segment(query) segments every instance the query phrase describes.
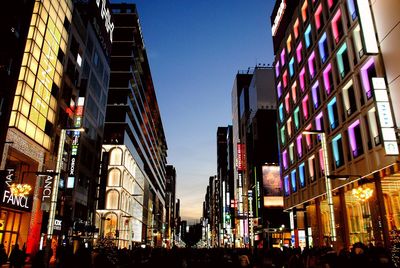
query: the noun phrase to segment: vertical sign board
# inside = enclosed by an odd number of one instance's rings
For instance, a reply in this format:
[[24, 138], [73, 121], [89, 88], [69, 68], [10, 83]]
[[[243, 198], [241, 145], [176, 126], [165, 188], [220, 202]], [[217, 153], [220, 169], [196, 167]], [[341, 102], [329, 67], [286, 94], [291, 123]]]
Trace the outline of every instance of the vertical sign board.
[[392, 115], [392, 111], [386, 86], [385, 79], [381, 77], [372, 77], [372, 83], [374, 91], [374, 95], [382, 134], [383, 143], [385, 150], [386, 155], [398, 155], [399, 151]]
[[[74, 188], [75, 184], [76, 169], [77, 163], [77, 156], [79, 147], [80, 131], [72, 131], [72, 136], [71, 155], [69, 163], [68, 176], [67, 184], [67, 188]], [[84, 107], [85, 99], [84, 97], [79, 97], [75, 111], [74, 126], [74, 128], [78, 128], [82, 127], [83, 107]]]
[[53, 175], [47, 175], [43, 176], [38, 176], [40, 179], [44, 180], [42, 192], [41, 203], [41, 210], [45, 211], [49, 211], [51, 202], [51, 198], [53, 189], [54, 177]]
[[263, 165], [262, 167], [263, 187], [264, 207], [283, 207], [282, 184], [280, 176], [280, 170], [279, 166], [269, 165]]

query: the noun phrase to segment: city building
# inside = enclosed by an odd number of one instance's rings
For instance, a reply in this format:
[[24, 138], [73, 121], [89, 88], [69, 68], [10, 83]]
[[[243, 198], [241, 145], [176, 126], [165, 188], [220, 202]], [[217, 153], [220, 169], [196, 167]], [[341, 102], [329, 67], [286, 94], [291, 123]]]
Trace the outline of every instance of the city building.
[[168, 248], [174, 245], [175, 239], [176, 218], [176, 172], [175, 168], [171, 165], [167, 165], [166, 168], [166, 214], [165, 229], [165, 233], [164, 240], [165, 238], [165, 243]]
[[102, 168], [102, 173], [99, 179], [99, 198], [97, 207], [96, 224], [102, 236], [116, 240], [119, 247], [128, 247], [135, 243], [159, 247], [163, 246], [165, 232], [166, 198], [166, 167], [167, 145], [152, 79], [138, 15], [135, 4], [111, 4], [115, 28], [114, 28], [111, 59], [111, 72], [104, 133]]
[[283, 0], [276, 2], [271, 18], [275, 59], [274, 63], [278, 111], [278, 125], [281, 173], [284, 189], [284, 208], [290, 215], [290, 227], [293, 245], [301, 247], [331, 245], [337, 248], [348, 248], [356, 242], [382, 244], [388, 247], [394, 239], [398, 239], [400, 220], [399, 215], [398, 153], [397, 126], [400, 110], [391, 103], [399, 99], [398, 90], [399, 54], [394, 45], [400, 36], [399, 15], [394, 11], [399, 9], [400, 3], [394, 1], [342, 0], [313, 1], [301, 0], [287, 2]]

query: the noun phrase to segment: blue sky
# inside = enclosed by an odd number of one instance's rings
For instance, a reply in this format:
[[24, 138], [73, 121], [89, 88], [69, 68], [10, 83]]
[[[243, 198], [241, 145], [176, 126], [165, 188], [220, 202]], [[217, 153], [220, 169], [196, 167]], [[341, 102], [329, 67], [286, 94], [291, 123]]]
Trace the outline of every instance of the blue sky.
[[235, 76], [238, 70], [245, 70], [258, 64], [272, 64], [273, 60], [272, 42], [269, 18], [274, 4], [273, 0], [162, 0], [136, 0], [137, 6], [150, 65], [168, 146], [168, 164], [175, 166], [177, 173], [177, 198], [181, 198], [181, 217], [190, 221], [200, 218], [209, 177], [216, 174], [216, 127], [231, 124], [231, 92]]

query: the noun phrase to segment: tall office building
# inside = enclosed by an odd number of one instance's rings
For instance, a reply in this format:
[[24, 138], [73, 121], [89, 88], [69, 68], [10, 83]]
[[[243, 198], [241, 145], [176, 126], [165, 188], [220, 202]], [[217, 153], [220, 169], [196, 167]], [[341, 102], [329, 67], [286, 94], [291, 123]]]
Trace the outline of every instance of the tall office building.
[[176, 181], [177, 177], [176, 170], [172, 165], [167, 165], [166, 168], [166, 209], [165, 232], [165, 243], [168, 248], [175, 244], [175, 240], [176, 218]]
[[167, 146], [150, 70], [136, 6], [132, 4], [111, 4], [115, 26], [113, 38], [111, 61], [111, 73], [104, 134], [102, 172], [99, 185], [100, 198], [98, 204], [96, 219], [96, 224], [100, 229], [101, 235], [118, 240], [119, 247], [127, 247], [134, 243], [147, 244], [153, 246], [161, 246], [163, 242], [165, 216], [166, 182], [166, 166]]
[[399, 10], [399, 3], [395, 1], [381, 1], [371, 4], [369, 0], [316, 0], [276, 1], [271, 20], [275, 59], [274, 63], [277, 95], [282, 177], [284, 188], [284, 207], [290, 214], [290, 225], [294, 246], [312, 246], [331, 245], [347, 248], [355, 242], [390, 245], [392, 240], [399, 236], [399, 223], [398, 148], [395, 122], [399, 120], [399, 109], [391, 105], [392, 101], [398, 100], [397, 83], [399, 70], [398, 53], [393, 41], [399, 38], [399, 15], [393, 10]]

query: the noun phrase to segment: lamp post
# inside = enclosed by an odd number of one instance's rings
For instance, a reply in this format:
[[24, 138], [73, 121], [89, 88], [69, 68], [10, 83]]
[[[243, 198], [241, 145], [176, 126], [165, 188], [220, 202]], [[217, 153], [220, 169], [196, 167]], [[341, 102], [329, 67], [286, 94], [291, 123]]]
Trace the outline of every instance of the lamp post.
[[325, 180], [326, 191], [328, 206], [329, 214], [329, 218], [330, 236], [331, 242], [335, 242], [336, 240], [336, 229], [334, 211], [333, 199], [332, 190], [329, 167], [328, 158], [326, 139], [326, 135], [325, 132], [316, 130], [311, 131], [307, 130], [302, 132], [303, 135], [307, 134], [316, 135], [320, 135], [321, 139], [322, 152], [324, 160], [324, 166], [325, 170], [324, 174]]
[[86, 131], [86, 128], [72, 128], [70, 129], [61, 129], [60, 139], [57, 154], [57, 158], [55, 174], [52, 190], [51, 197], [49, 215], [48, 223], [47, 228], [47, 233], [48, 239], [51, 239], [53, 234], [55, 217], [56, 208], [58, 191], [60, 176], [61, 169], [62, 165], [62, 157], [64, 150], [64, 146], [66, 138], [66, 132], [69, 131], [75, 131], [82, 132]]

